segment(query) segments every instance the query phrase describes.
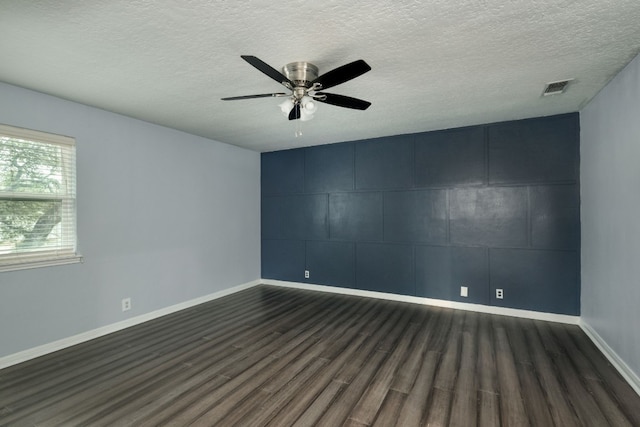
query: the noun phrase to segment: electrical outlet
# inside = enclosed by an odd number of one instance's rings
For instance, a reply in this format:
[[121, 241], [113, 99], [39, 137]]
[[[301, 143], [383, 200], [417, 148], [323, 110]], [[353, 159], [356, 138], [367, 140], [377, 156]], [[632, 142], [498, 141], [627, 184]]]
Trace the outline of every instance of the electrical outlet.
[[468, 297], [468, 287], [466, 286], [461, 286], [460, 292], [460, 296], [463, 297]]
[[499, 299], [503, 299], [503, 289], [496, 289], [496, 298]]
[[125, 298], [121, 300], [122, 307], [122, 311], [128, 311], [130, 310], [132, 305], [131, 302], [131, 298]]
[[306, 279], [310, 278], [310, 274], [309, 270], [305, 270], [304, 272], [304, 276]]

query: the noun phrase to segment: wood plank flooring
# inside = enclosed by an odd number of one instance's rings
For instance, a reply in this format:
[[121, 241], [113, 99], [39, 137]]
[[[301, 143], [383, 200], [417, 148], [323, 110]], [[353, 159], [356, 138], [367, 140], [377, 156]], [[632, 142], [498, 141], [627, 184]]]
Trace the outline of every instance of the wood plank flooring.
[[585, 426], [640, 426], [640, 399], [578, 327], [566, 325], [386, 301], [265, 286], [259, 286], [0, 371], [0, 425], [15, 426], [358, 426]]

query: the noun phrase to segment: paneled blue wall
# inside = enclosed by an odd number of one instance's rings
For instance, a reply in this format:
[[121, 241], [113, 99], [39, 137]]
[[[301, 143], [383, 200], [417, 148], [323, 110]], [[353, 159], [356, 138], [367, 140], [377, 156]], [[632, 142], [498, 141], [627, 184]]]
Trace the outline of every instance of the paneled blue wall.
[[[579, 117], [577, 113], [558, 116], [320, 146], [262, 154], [262, 278], [319, 284], [563, 314], [578, 315], [580, 298], [579, 127]], [[504, 300], [495, 299], [495, 288], [504, 288]], [[460, 285], [469, 287], [469, 297], [460, 297]], [[310, 279], [304, 279], [304, 270], [310, 270]]]

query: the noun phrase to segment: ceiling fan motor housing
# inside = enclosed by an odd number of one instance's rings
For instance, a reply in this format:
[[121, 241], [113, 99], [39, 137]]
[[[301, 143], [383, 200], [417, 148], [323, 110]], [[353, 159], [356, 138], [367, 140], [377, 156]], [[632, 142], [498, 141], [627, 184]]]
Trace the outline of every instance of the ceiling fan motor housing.
[[301, 86], [306, 88], [310, 88], [312, 82], [318, 78], [318, 67], [308, 62], [294, 62], [288, 64], [283, 67], [283, 74], [297, 86]]

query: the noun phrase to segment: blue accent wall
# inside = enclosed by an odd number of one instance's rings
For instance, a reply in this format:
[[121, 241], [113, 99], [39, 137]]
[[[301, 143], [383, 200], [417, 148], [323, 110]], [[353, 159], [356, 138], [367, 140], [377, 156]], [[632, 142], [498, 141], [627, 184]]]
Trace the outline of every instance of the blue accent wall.
[[[578, 316], [580, 309], [579, 115], [575, 113], [556, 116], [296, 149], [262, 154], [262, 278], [327, 285]], [[504, 300], [495, 299], [495, 288], [504, 289]], [[460, 297], [460, 286], [468, 286], [468, 298]], [[310, 270], [310, 279], [304, 279], [304, 270]]]

